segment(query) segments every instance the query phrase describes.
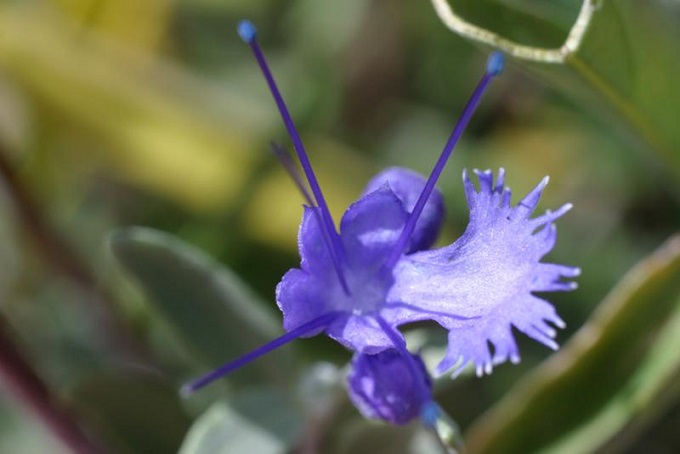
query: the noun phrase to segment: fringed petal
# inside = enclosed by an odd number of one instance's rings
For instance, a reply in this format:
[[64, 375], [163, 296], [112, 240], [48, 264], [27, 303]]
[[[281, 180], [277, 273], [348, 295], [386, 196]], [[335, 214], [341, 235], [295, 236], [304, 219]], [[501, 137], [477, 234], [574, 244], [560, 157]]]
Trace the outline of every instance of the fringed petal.
[[437, 250], [420, 252], [403, 258], [394, 269], [395, 284], [391, 289], [382, 316], [395, 326], [413, 321], [427, 319], [435, 321], [450, 331], [448, 352], [438, 369], [441, 374], [453, 366], [459, 368], [472, 361], [476, 366], [478, 373], [489, 373], [494, 365], [507, 360], [518, 361], [519, 355], [512, 333], [512, 326], [551, 348], [556, 348], [554, 326], [563, 327], [564, 323], [557, 315], [552, 305], [536, 296], [532, 292], [566, 291], [575, 289], [575, 283], [565, 280], [579, 275], [579, 268], [539, 262], [554, 246], [556, 230], [551, 223], [570, 208], [568, 204], [554, 212], [530, 220], [548, 180], [544, 180], [514, 207], [510, 205], [509, 190], [503, 186], [504, 173], [501, 169], [495, 184], [492, 173], [475, 171], [480, 183], [477, 191], [465, 172], [463, 178], [470, 211], [470, 223], [461, 238], [451, 245]]

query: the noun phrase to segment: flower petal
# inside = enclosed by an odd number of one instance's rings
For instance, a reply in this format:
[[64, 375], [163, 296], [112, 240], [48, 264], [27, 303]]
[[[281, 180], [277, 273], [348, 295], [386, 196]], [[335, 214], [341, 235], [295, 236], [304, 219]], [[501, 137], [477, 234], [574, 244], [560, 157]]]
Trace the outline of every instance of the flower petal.
[[366, 418], [381, 419], [394, 424], [405, 424], [418, 417], [424, 403], [420, 391], [423, 387], [431, 391], [432, 383], [422, 361], [418, 355], [411, 355], [417, 367], [422, 383], [418, 384], [411, 369], [406, 363], [405, 358], [393, 347], [375, 355], [355, 354], [352, 361], [352, 368], [348, 377], [348, 390], [350, 398], [355, 405]]
[[286, 331], [290, 331], [320, 316], [333, 310], [325, 304], [326, 300], [322, 297], [332, 291], [343, 291], [339, 289], [332, 289], [333, 284], [321, 279], [317, 276], [300, 269], [290, 269], [284, 276], [276, 288], [276, 302], [283, 315], [283, 326]]
[[384, 350], [393, 346], [393, 343], [377, 323], [374, 317], [363, 314], [357, 314], [345, 313], [336, 319], [326, 330], [326, 334], [350, 350], [361, 353], [372, 354], [376, 354]]
[[[438, 369], [442, 372], [459, 362], [461, 366], [472, 360], [478, 367], [478, 372], [489, 372], [493, 364], [519, 358], [511, 330], [512, 326], [552, 348], [557, 347], [552, 338], [555, 332], [545, 321], [560, 327], [564, 325], [550, 304], [532, 294], [536, 292], [574, 289], [574, 284], [561, 280], [578, 275], [578, 269], [560, 265], [540, 263], [541, 258], [553, 248], [556, 232], [552, 222], [557, 216], [549, 214], [533, 219], [529, 219], [548, 180], [543, 181], [515, 207], [511, 207], [509, 191], [499, 181], [494, 185], [492, 172], [477, 172], [480, 187], [478, 192], [464, 171], [463, 178], [470, 211], [470, 221], [464, 234], [452, 245], [436, 250], [419, 252], [401, 259], [394, 271], [395, 283], [388, 295], [388, 302], [381, 313], [386, 320], [395, 325], [426, 319], [435, 321], [450, 331], [448, 353]], [[555, 213], [563, 214], [567, 209], [562, 208]], [[489, 341], [493, 346], [493, 356], [489, 348]], [[503, 180], [502, 169], [497, 180]]]
[[313, 271], [318, 274], [333, 273], [333, 264], [330, 252], [324, 238], [324, 233], [322, 225], [320, 208], [305, 206], [302, 219], [298, 233], [298, 244], [301, 260], [301, 269]]
[[[387, 185], [400, 201], [404, 210], [409, 213], [412, 211], [427, 181], [423, 176], [409, 169], [397, 167], [393, 167], [385, 170], [371, 179], [364, 190], [364, 195], [374, 192]], [[441, 192], [436, 187], [428, 199], [416, 225], [406, 250], [407, 254], [431, 247], [438, 235], [444, 218], [444, 204]]]
[[352, 309], [352, 305], [360, 305], [365, 302], [344, 294], [342, 288], [337, 284], [337, 280], [330, 282], [299, 269], [291, 269], [286, 273], [276, 289], [277, 303], [283, 314], [283, 326], [287, 333], [328, 313], [338, 313], [337, 317], [324, 330], [327, 335], [352, 351], [374, 354], [392, 346], [392, 342], [369, 313], [356, 309]]
[[442, 374], [453, 367], [452, 376], [457, 376], [470, 361], [476, 365], [477, 375], [490, 374], [494, 366], [509, 360], [514, 363], [519, 362], [520, 356], [512, 332], [512, 326], [532, 338], [554, 350], [558, 349], [554, 339], [556, 332], [547, 322], [559, 327], [565, 327], [564, 323], [559, 317], [551, 304], [533, 295], [528, 295], [524, 298], [511, 298], [483, 317], [470, 320], [458, 320], [447, 323], [446, 327], [449, 331], [449, 342], [446, 355], [437, 367], [437, 373]]
[[341, 221], [341, 236], [350, 268], [361, 269], [363, 274], [371, 271], [381, 265], [402, 231], [408, 215], [401, 202], [393, 191], [387, 186], [381, 186], [380, 188], [361, 197], [348, 208]]
[[299, 243], [302, 260], [300, 269], [289, 270], [278, 285], [276, 291], [277, 303], [284, 315], [284, 328], [289, 331], [326, 313], [341, 312], [345, 314], [328, 328], [327, 334], [352, 350], [378, 352], [391, 344], [384, 334], [366, 314], [372, 314], [384, 304], [386, 294], [393, 281], [391, 273], [377, 273], [399, 235], [408, 216], [399, 200], [389, 187], [385, 186], [362, 197], [348, 208], [341, 222], [341, 239], [347, 264], [343, 269], [350, 292], [345, 292], [334, 269], [332, 258], [324, 241], [317, 208], [306, 208], [300, 228]]

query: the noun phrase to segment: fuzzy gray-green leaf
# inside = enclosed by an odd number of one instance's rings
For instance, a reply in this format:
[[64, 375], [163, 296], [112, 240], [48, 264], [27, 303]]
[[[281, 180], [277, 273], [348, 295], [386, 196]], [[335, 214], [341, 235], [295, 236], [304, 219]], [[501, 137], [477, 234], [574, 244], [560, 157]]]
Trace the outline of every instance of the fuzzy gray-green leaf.
[[[111, 248], [118, 261], [139, 284], [159, 311], [193, 351], [201, 357], [207, 365], [215, 366], [234, 358], [273, 339], [281, 333], [275, 318], [236, 275], [201, 252], [170, 235], [153, 229], [134, 227], [116, 232], [110, 239]], [[270, 373], [272, 377], [281, 380], [286, 374], [278, 352], [255, 364]]]

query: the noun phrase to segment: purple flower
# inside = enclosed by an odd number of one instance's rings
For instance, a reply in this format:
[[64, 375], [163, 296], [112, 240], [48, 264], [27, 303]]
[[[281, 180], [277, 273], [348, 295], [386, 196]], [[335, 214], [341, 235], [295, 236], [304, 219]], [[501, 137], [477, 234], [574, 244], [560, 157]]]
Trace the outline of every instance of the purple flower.
[[[546, 321], [563, 328], [564, 324], [551, 305], [532, 293], [574, 289], [576, 284], [561, 279], [578, 275], [578, 269], [538, 261], [554, 247], [556, 230], [552, 222], [571, 208], [568, 203], [556, 211], [530, 219], [547, 182], [547, 177], [514, 208], [510, 203], [510, 190], [504, 187], [502, 168], [495, 185], [491, 171], [476, 172], [480, 182], [479, 193], [464, 171], [463, 179], [470, 211], [470, 222], [464, 234], [453, 245], [433, 250], [412, 249], [410, 254], [402, 255], [391, 270], [383, 267], [399, 238], [409, 215], [409, 195], [421, 193], [426, 181], [406, 169], [391, 169], [375, 178], [383, 185], [371, 184], [362, 197], [348, 208], [341, 221], [340, 238], [346, 257], [345, 273], [349, 294], [345, 293], [333, 266], [333, 260], [324, 243], [320, 225], [313, 213], [316, 208], [306, 208], [298, 238], [302, 266], [286, 273], [277, 288], [277, 300], [284, 317], [284, 327], [288, 332], [328, 313], [337, 314], [323, 331], [353, 351], [372, 355], [394, 345], [377, 319], [383, 319], [395, 332], [397, 326], [416, 321], [434, 320], [449, 331], [449, 350], [437, 370], [442, 374], [459, 362], [459, 369], [470, 361], [475, 362], [479, 374], [491, 371], [492, 365], [509, 359], [514, 362], [520, 359], [512, 334], [511, 326], [552, 348], [558, 347], [553, 340], [555, 332]], [[424, 238], [424, 232], [437, 231], [442, 219], [441, 200], [436, 192], [426, 205], [434, 215], [417, 224], [414, 231]], [[429, 246], [433, 240], [429, 238], [420, 246]], [[488, 342], [495, 346], [492, 359]]]
[[[313, 212], [319, 208], [306, 208], [300, 228], [298, 240], [301, 258], [301, 269], [293, 269], [285, 274], [276, 291], [277, 302], [284, 316], [284, 328], [288, 331], [328, 313], [337, 313], [336, 317], [325, 329], [325, 333], [353, 351], [372, 354], [394, 345], [378, 321], [389, 304], [387, 297], [397, 277], [391, 270], [383, 266], [398, 240], [415, 201], [424, 188], [426, 180], [408, 169], [392, 168], [376, 176], [369, 184], [361, 197], [348, 208], [340, 223], [340, 241], [345, 260], [343, 271], [348, 290], [344, 289], [338, 274], [334, 270], [333, 258], [325, 244], [322, 226]], [[443, 218], [443, 203], [438, 190], [429, 198], [424, 210], [427, 214], [419, 219], [407, 248], [412, 251], [430, 246], [434, 241]]]
[[469, 224], [463, 235], [450, 246], [431, 250], [443, 220], [443, 198], [434, 186], [490, 80], [501, 72], [503, 60], [501, 54], [492, 54], [482, 77], [428, 179], [406, 169], [390, 168], [372, 179], [358, 200], [345, 211], [337, 231], [306, 152], [261, 51], [252, 24], [243, 21], [238, 32], [251, 47], [262, 70], [291, 137], [303, 173], [282, 148], [275, 145], [274, 150], [307, 200], [299, 232], [300, 267], [289, 270], [276, 288], [276, 300], [283, 314], [285, 335], [185, 386], [189, 393], [291, 340], [325, 333], [355, 353], [349, 381], [350, 397], [365, 415], [400, 424], [413, 418], [432, 403], [431, 382], [420, 359], [409, 352], [399, 327], [411, 322], [433, 320], [449, 332], [448, 351], [436, 370], [442, 374], [453, 368], [456, 374], [470, 361], [476, 365], [478, 374], [490, 373], [494, 364], [520, 360], [512, 332], [513, 326], [548, 347], [556, 348], [554, 327], [565, 326], [551, 305], [534, 293], [573, 290], [576, 284], [565, 280], [579, 275], [579, 269], [540, 261], [555, 245], [556, 231], [553, 222], [569, 210], [571, 205], [531, 218], [547, 182], [547, 177], [515, 206], [510, 203], [510, 190], [504, 186], [504, 172], [501, 168], [495, 182], [491, 171], [477, 172], [478, 190], [463, 171], [465, 192], [470, 210]]

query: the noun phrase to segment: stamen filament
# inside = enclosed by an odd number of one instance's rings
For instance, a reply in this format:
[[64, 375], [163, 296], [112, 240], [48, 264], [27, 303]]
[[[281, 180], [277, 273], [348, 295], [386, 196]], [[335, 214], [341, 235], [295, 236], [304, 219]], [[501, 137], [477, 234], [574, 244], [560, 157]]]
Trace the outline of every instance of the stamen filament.
[[330, 212], [298, 132], [295, 126], [289, 111], [275, 81], [256, 38], [257, 34], [254, 25], [249, 21], [241, 21], [238, 26], [239, 35], [251, 48], [265, 78], [286, 127], [303, 170], [318, 206], [321, 210], [322, 219], [331, 241], [330, 253], [334, 261], [338, 263], [337, 269], [342, 270], [342, 264], [346, 263], [341, 241]]
[[270, 146], [272, 151], [289, 175], [307, 203], [311, 207], [317, 207], [316, 203], [307, 189], [304, 184], [303, 178], [288, 152], [283, 146], [275, 142], [271, 142]]
[[386, 270], [391, 270], [396, 264], [406, 247], [426, 203], [454, 148], [469, 122], [480, 101], [483, 94], [492, 78], [500, 74], [503, 67], [503, 57], [501, 53], [495, 52], [488, 58], [486, 71], [467, 103], [445, 146], [428, 179], [424, 188], [406, 222], [401, 234], [383, 267]]
[[335, 311], [323, 315], [291, 331], [268, 343], [240, 357], [217, 368], [203, 376], [189, 382], [182, 387], [180, 392], [183, 396], [187, 396], [211, 383], [262, 356], [302, 336], [318, 329], [327, 327], [338, 315]]
[[[305, 186], [299, 171], [295, 165], [287, 151], [279, 144], [272, 142], [271, 147], [272, 151], [277, 157], [305, 199], [308, 205], [314, 208], [318, 207], [313, 200], [311, 195]], [[333, 249], [332, 240], [324, 226], [322, 218], [317, 210], [312, 210], [321, 229], [323, 240], [331, 254]], [[348, 297], [350, 294], [349, 289], [344, 277], [340, 263], [333, 259], [333, 265], [344, 292]]]

